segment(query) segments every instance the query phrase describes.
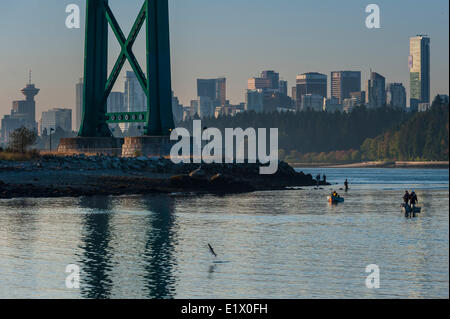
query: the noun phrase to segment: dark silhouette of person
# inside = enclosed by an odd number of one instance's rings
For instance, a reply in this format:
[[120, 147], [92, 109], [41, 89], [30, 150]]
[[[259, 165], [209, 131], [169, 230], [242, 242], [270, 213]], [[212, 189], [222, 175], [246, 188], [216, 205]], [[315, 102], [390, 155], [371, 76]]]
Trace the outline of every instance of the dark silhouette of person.
[[408, 205], [410, 199], [410, 195], [408, 191], [409, 190], [406, 190], [404, 195], [403, 198], [404, 204]]
[[348, 191], [349, 189], [349, 184], [347, 178], [344, 183], [345, 189], [345, 191]]
[[410, 195], [410, 204], [412, 209], [414, 210], [414, 209], [416, 205], [417, 202], [418, 204], [418, 198], [415, 192], [413, 190], [412, 193]]

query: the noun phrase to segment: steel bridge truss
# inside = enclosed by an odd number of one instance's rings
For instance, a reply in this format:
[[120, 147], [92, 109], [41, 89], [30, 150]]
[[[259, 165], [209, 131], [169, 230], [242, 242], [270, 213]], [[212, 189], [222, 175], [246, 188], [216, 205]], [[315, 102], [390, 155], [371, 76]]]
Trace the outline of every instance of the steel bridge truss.
[[[169, 135], [174, 126], [172, 110], [172, 97], [171, 78], [168, 0], [145, 0], [128, 36], [125, 36], [108, 4], [108, 0], [86, 0], [86, 33], [84, 61], [84, 73], [83, 116], [79, 136], [84, 137], [111, 137], [112, 134], [108, 126], [109, 123], [144, 123], [144, 135], [163, 136]], [[107, 100], [127, 59], [135, 75], [147, 98], [147, 112], [131, 112], [107, 113]], [[147, 68], [145, 74], [140, 66], [132, 50], [135, 41], [144, 25], [146, 30], [146, 54]], [[108, 75], [108, 23], [122, 49], [109, 76]]]

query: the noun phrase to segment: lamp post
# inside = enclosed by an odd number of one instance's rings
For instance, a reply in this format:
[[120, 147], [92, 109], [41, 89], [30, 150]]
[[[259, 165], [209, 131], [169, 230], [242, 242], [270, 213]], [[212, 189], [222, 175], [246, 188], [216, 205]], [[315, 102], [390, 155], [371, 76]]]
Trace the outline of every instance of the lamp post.
[[52, 128], [50, 128], [50, 135], [49, 133], [50, 141], [50, 146], [49, 144], [50, 148], [50, 153], [52, 150], [52, 146], [51, 139], [52, 131], [54, 131], [54, 129]]

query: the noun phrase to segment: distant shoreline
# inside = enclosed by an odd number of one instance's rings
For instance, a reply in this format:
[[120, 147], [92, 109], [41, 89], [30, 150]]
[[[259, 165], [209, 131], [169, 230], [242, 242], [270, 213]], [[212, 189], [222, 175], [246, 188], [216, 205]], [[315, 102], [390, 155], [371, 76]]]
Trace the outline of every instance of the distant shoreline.
[[431, 162], [421, 161], [413, 162], [415, 161], [374, 161], [372, 162], [348, 163], [339, 164], [337, 163], [288, 163], [295, 168], [305, 167], [308, 168], [366, 168], [403, 168], [442, 169], [449, 169], [449, 161], [435, 161]]

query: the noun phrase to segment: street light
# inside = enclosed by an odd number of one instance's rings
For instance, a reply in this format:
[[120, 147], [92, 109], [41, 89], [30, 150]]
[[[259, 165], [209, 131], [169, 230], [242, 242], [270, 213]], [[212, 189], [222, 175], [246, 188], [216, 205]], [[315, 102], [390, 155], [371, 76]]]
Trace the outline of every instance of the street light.
[[51, 140], [52, 131], [54, 131], [54, 129], [52, 128], [50, 128], [50, 136], [49, 134], [50, 138], [50, 153], [52, 151], [52, 147]]

